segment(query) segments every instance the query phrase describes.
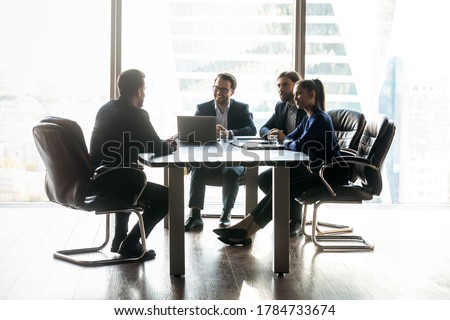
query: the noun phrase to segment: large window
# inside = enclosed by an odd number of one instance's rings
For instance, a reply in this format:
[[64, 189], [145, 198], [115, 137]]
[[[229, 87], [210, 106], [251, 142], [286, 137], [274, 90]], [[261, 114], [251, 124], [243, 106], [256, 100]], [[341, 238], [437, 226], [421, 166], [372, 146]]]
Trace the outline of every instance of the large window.
[[[176, 115], [194, 115], [197, 104], [213, 99], [212, 85], [217, 74], [221, 72], [230, 72], [237, 78], [238, 86], [232, 98], [249, 104], [257, 128], [261, 127], [270, 115], [278, 99], [276, 79], [279, 72], [293, 69], [294, 13], [294, 0], [242, 0], [220, 1], [192, 0], [187, 1], [173, 0], [159, 1], [133, 0], [123, 2], [122, 69], [138, 68], [146, 72], [146, 99], [144, 104], [158, 133], [164, 137], [169, 137], [177, 132]], [[219, 213], [222, 208], [213, 208], [222, 204], [220, 188], [207, 188], [207, 212]], [[235, 204], [242, 204], [245, 200], [245, 193], [241, 191]]]
[[[376, 113], [386, 113], [397, 125], [396, 136], [384, 169], [384, 189], [379, 201], [386, 203], [421, 203], [448, 204], [450, 200], [450, 128], [447, 123], [450, 115], [449, 88], [450, 66], [447, 62], [450, 51], [443, 37], [450, 23], [441, 1], [377, 0], [306, 0], [305, 78], [319, 77], [326, 85], [328, 109], [347, 108], [363, 111], [368, 117]], [[216, 73], [226, 71], [235, 74], [239, 83], [234, 98], [249, 104], [258, 129], [270, 115], [277, 101], [276, 76], [280, 71], [293, 69], [294, 40], [302, 38], [295, 34], [295, 4], [300, 0], [167, 0], [161, 1], [123, 0], [121, 69], [138, 68], [147, 74], [147, 95], [144, 107], [149, 111], [153, 123], [163, 138], [176, 133], [176, 115], [193, 114], [197, 104], [212, 99], [211, 87]], [[80, 123], [88, 143], [97, 109], [109, 99], [110, 73], [111, 1], [0, 0], [0, 40], [2, 44], [0, 61], [0, 201], [23, 201], [46, 200], [43, 188], [44, 169], [35, 148], [31, 133], [31, 127], [46, 115], [65, 116]]]
[[47, 200], [43, 188], [44, 168], [35, 147], [31, 132], [32, 127], [44, 117], [50, 115], [66, 117], [77, 121], [82, 127], [88, 142], [97, 108], [109, 98], [110, 9], [110, 0], [90, 1], [86, 0], [76, 1], [28, 0], [6, 1], [1, 0], [0, 11], [0, 40], [2, 44], [0, 52], [0, 201], [38, 201]]
[[213, 99], [211, 87], [218, 72], [230, 72], [236, 76], [238, 84], [234, 99], [248, 103], [254, 116], [258, 128], [267, 117], [267, 112], [272, 112], [278, 98], [276, 83], [276, 77], [281, 71], [293, 69], [294, 0], [268, 0], [264, 1], [248, 0], [215, 1], [195, 0], [184, 1], [178, 0], [154, 1], [133, 0], [123, 2], [123, 44], [122, 65], [123, 69], [135, 67], [145, 71], [147, 78], [146, 107], [158, 131], [169, 136], [176, 133], [176, 115], [182, 114], [193, 115], [197, 104]]
[[308, 0], [306, 14], [306, 78], [317, 77], [325, 81], [328, 108], [348, 108], [358, 110], [369, 116], [375, 113], [384, 113], [395, 121], [398, 130], [384, 168], [384, 191], [379, 200], [383, 202], [406, 203], [448, 203], [450, 199], [450, 133], [448, 121], [450, 115], [449, 84], [450, 79], [449, 49], [442, 37], [443, 32], [449, 28], [447, 12], [439, 1], [373, 0], [369, 1], [347, 0], [326, 1]]

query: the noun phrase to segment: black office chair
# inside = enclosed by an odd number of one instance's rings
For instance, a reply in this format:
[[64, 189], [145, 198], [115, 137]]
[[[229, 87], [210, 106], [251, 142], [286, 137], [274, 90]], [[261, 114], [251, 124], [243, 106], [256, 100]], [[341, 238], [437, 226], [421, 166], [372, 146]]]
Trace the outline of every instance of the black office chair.
[[[324, 183], [324, 187], [319, 187], [308, 190], [296, 199], [303, 204], [303, 221], [306, 221], [307, 209], [308, 205], [313, 205], [314, 209], [313, 211], [312, 230], [311, 235], [306, 233], [305, 223], [302, 224], [303, 233], [321, 250], [372, 250], [374, 246], [370, 244], [360, 236], [350, 235], [317, 235], [318, 213], [319, 207], [323, 204], [331, 203], [335, 204], [344, 203], [355, 203], [360, 204], [364, 201], [372, 200], [374, 196], [380, 195], [382, 188], [382, 182], [381, 169], [385, 158], [389, 150], [395, 134], [395, 125], [384, 115], [378, 115], [378, 117], [366, 125], [357, 150], [357, 155], [353, 156], [343, 156], [334, 160], [333, 162], [323, 166], [320, 171], [320, 175]], [[330, 186], [323, 176], [324, 171], [332, 165], [340, 162], [350, 165], [352, 174], [356, 177], [356, 181], [350, 181], [347, 185]], [[322, 245], [318, 241], [340, 241], [341, 245]], [[341, 244], [348, 241], [360, 243], [353, 245]]]
[[[49, 117], [44, 119], [33, 128], [33, 135], [37, 148], [46, 168], [45, 191], [50, 201], [76, 210], [93, 211], [99, 215], [106, 214], [106, 229], [105, 240], [100, 246], [76, 249], [62, 250], [54, 252], [54, 258], [85, 266], [99, 266], [139, 260], [146, 252], [146, 240], [142, 214], [143, 210], [138, 204], [138, 199], [145, 187], [147, 180], [144, 172], [138, 168], [117, 168], [100, 167], [95, 170], [91, 169], [89, 155], [81, 128], [76, 122], [66, 119], [55, 117]], [[108, 244], [110, 236], [110, 217], [112, 213], [119, 214], [132, 212], [138, 216], [142, 245], [142, 253], [140, 257], [126, 258], [117, 256], [106, 259], [92, 260], [82, 260], [71, 256], [100, 251]], [[109, 179], [111, 172], [116, 172], [123, 169], [133, 182], [124, 186], [117, 186], [127, 188], [128, 199], [110, 198], [106, 196], [95, 195], [92, 191], [96, 184], [103, 179]]]
[[341, 151], [349, 153], [355, 155], [359, 144], [359, 142], [366, 124], [366, 120], [364, 114], [357, 111], [346, 109], [335, 109], [327, 111], [331, 119]]
[[[339, 146], [342, 153], [348, 155], [356, 155], [359, 142], [366, 124], [366, 120], [364, 114], [357, 111], [346, 109], [335, 109], [327, 111], [327, 112], [331, 118]], [[319, 221], [318, 223], [317, 232], [322, 235], [331, 234], [349, 233], [353, 231], [353, 228], [347, 225], [336, 224], [327, 222]], [[322, 229], [318, 226], [328, 227], [328, 229]], [[306, 224], [311, 224], [313, 221], [307, 221]]]

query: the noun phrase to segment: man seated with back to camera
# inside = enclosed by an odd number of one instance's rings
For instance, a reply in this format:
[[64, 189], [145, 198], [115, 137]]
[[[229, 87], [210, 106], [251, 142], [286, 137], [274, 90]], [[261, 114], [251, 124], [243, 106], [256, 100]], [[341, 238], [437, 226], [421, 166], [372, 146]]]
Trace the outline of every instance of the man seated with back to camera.
[[[118, 99], [110, 101], [100, 108], [97, 114], [90, 144], [91, 165], [96, 168], [102, 165], [108, 165], [128, 167], [133, 166], [138, 163], [138, 153], [153, 153], [157, 155], [165, 155], [173, 152], [176, 146], [173, 140], [161, 140], [150, 121], [148, 112], [142, 109], [145, 96], [145, 74], [137, 69], [131, 69], [121, 73], [117, 81], [118, 89], [120, 95]], [[139, 199], [139, 203], [144, 209], [143, 218], [146, 238], [148, 237], [155, 225], [165, 217], [168, 212], [168, 192], [167, 187], [148, 181]], [[136, 257], [142, 254], [142, 246], [139, 241], [141, 236], [138, 222], [128, 234], [129, 214], [115, 214], [115, 233], [111, 247], [111, 252], [116, 252], [125, 257]], [[114, 197], [126, 199], [133, 195], [127, 194], [125, 186], [130, 183], [130, 176], [120, 171], [109, 173], [113, 176], [107, 179], [100, 185], [96, 184], [96, 194], [103, 194]], [[156, 256], [154, 250], [148, 250], [142, 259], [147, 260], [152, 259]]]

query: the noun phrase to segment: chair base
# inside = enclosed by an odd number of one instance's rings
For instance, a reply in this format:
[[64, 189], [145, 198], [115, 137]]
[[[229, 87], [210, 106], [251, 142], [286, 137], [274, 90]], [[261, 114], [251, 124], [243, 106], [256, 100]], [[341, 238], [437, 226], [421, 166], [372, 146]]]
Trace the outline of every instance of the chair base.
[[[88, 266], [92, 267], [110, 265], [122, 263], [138, 261], [146, 254], [146, 240], [143, 217], [142, 216], [143, 210], [140, 208], [132, 208], [125, 210], [112, 212], [110, 211], [96, 212], [96, 214], [106, 214], [106, 219], [105, 226], [106, 224], [105, 241], [100, 245], [95, 247], [61, 250], [56, 251], [53, 255], [54, 258], [78, 265], [83, 266]], [[110, 235], [110, 215], [114, 213], [118, 214], [123, 213], [128, 213], [133, 211], [138, 217], [141, 237], [142, 249], [141, 255], [137, 257], [115, 257], [106, 259], [90, 260], [83, 260], [72, 256], [89, 253], [101, 253], [101, 250], [109, 243]]]
[[[318, 250], [327, 251], [325, 250], [336, 251], [359, 251], [357, 250], [366, 251], [370, 251], [374, 249], [374, 245], [372, 245], [365, 240], [362, 236], [350, 235], [328, 235], [326, 236], [318, 236], [312, 237], [312, 241], [316, 246]], [[319, 241], [340, 242], [353, 242], [362, 243], [359, 245], [353, 245], [349, 244], [343, 245], [323, 245], [319, 243]]]
[[[327, 222], [324, 222], [318, 221], [316, 229], [319, 235], [336, 234], [350, 233], [353, 232], [353, 228], [349, 226], [345, 225], [336, 224]], [[326, 230], [319, 228], [319, 226], [327, 227], [332, 229], [326, 229]], [[306, 221], [306, 225], [312, 225], [312, 221]], [[300, 203], [303, 203], [299, 200], [296, 200]]]
[[[335, 223], [322, 222], [318, 221], [316, 231], [317, 229], [318, 234], [323, 235], [332, 234], [336, 234], [349, 233], [353, 232], [353, 227], [347, 226], [348, 225], [333, 224]], [[319, 226], [325, 226], [323, 227], [333, 228], [324, 230], [319, 228]], [[308, 225], [312, 225], [312, 221], [306, 221], [307, 226]]]
[[[343, 201], [318, 201], [314, 203], [313, 220], [310, 222], [311, 226], [311, 232], [309, 235], [306, 230], [306, 223], [308, 205], [304, 205], [302, 221], [302, 231], [306, 238], [310, 240], [314, 243], [318, 250], [327, 251], [370, 251], [374, 249], [374, 246], [367, 242], [363, 237], [354, 235], [336, 235], [331, 233], [342, 233], [345, 228], [353, 230], [353, 228], [349, 228], [346, 226], [337, 225], [338, 227], [344, 227], [339, 230], [327, 230], [328, 234], [322, 231], [318, 228], [318, 224], [322, 225], [334, 227], [334, 225], [326, 223], [319, 223], [318, 218], [318, 210], [321, 205], [327, 203], [343, 203]], [[319, 243], [320, 241], [327, 242], [341, 243], [346, 242], [360, 243], [358, 245], [348, 244], [342, 244], [336, 245], [334, 244], [326, 245]], [[361, 204], [363, 201], [345, 201], [345, 203], [354, 203]]]

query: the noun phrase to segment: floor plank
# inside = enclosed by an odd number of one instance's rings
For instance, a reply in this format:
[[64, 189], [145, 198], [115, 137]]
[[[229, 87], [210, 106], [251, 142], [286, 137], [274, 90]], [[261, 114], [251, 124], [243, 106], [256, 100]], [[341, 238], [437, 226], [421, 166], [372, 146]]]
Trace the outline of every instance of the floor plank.
[[[186, 275], [182, 277], [169, 276], [168, 233], [160, 223], [148, 238], [148, 246], [156, 251], [157, 259], [143, 263], [133, 263], [102, 267], [81, 267], [53, 259], [52, 254], [57, 249], [88, 246], [101, 241], [104, 230], [103, 218], [90, 213], [84, 213], [49, 204], [30, 204], [26, 206], [0, 205], [0, 300], [23, 299], [54, 299], [77, 300], [91, 299], [206, 300], [263, 300], [268, 299], [291, 300], [351, 300], [450, 299], [450, 253], [448, 249], [450, 234], [446, 231], [450, 221], [450, 211], [448, 206], [438, 206], [434, 207], [368, 204], [360, 206], [331, 206], [324, 208], [321, 220], [348, 223], [355, 228], [354, 233], [363, 235], [376, 245], [373, 252], [344, 252], [334, 253], [317, 251], [314, 244], [302, 237], [290, 238], [290, 272], [282, 278], [272, 272], [272, 223], [256, 234], [252, 247], [229, 247], [218, 241], [212, 230], [217, 225], [217, 218], [206, 218], [203, 231], [186, 233]], [[427, 220], [422, 219], [425, 208], [427, 213]]]

